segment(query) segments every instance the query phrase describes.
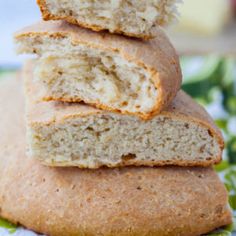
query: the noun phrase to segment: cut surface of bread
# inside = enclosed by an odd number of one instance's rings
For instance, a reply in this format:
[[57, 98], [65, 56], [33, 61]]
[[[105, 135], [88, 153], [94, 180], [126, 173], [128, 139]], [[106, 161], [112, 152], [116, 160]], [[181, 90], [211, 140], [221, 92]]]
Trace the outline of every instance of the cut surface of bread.
[[103, 109], [133, 114], [141, 117], [144, 119], [149, 119], [155, 114], [159, 112], [172, 101], [180, 87], [182, 78], [178, 57], [174, 49], [167, 38], [161, 30], [157, 31], [158, 38], [147, 42], [135, 39], [131, 39], [120, 36], [93, 32], [89, 30], [67, 24], [61, 21], [59, 22], [42, 22], [25, 29], [15, 35], [19, 53], [34, 53], [38, 55], [38, 60], [36, 64], [35, 73], [36, 79], [43, 82], [46, 91], [44, 100], [57, 100], [69, 102], [74, 102], [83, 101], [87, 103]]
[[155, 168], [141, 167], [114, 169], [103, 168], [96, 170], [83, 170], [76, 168], [53, 168], [45, 167], [33, 159], [25, 156], [26, 149], [25, 138], [24, 100], [19, 78], [8, 80], [0, 80], [0, 111], [1, 115], [0, 130], [0, 200], [1, 216], [37, 232], [52, 236], [80, 236], [84, 235], [121, 236], [140, 236], [147, 235], [170, 236], [192, 236], [201, 235], [232, 222], [231, 213], [227, 205], [227, 191], [215, 172], [210, 168], [191, 168], [171, 167]]
[[108, 30], [112, 33], [119, 33], [140, 38], [148, 39], [155, 36], [153, 31], [157, 25], [166, 25], [175, 19], [177, 14], [176, 4], [181, 1], [175, 0], [102, 0], [69, 0], [71, 1], [63, 0], [37, 0], [38, 4], [40, 7], [44, 20], [65, 20], [71, 23], [75, 24], [98, 31], [103, 30]]
[[181, 91], [177, 95], [172, 104], [160, 114], [155, 116], [153, 119], [146, 121], [133, 116], [99, 110], [87, 105], [79, 103], [43, 102], [38, 102], [40, 99], [40, 84], [33, 81], [32, 67], [28, 64], [25, 68], [24, 73], [27, 101], [27, 118], [29, 151], [29, 155], [39, 160], [44, 164], [52, 166], [77, 166], [87, 168], [97, 168], [103, 166], [112, 167], [134, 165], [143, 165], [152, 166], [161, 165], [200, 166], [207, 166], [220, 162], [223, 146], [223, 140], [220, 132], [204, 109], [193, 101], [188, 95]]

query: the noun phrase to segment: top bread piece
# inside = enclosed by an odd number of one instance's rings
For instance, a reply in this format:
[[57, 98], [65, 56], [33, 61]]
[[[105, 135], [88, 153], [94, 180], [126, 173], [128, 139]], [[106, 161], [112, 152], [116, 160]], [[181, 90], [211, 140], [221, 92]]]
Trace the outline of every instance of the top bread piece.
[[117, 33], [144, 39], [148, 39], [155, 36], [155, 28], [159, 25], [165, 25], [171, 22], [176, 18], [177, 12], [176, 4], [181, 1], [175, 0], [102, 0], [60, 0], [37, 0], [38, 4], [40, 7], [42, 14], [44, 20], [65, 20], [72, 24], [76, 24], [83, 27], [89, 28], [95, 31], [107, 30], [112, 33]]
[[25, 156], [26, 149], [25, 138], [24, 100], [21, 88], [21, 80], [13, 78], [9, 80], [0, 79], [0, 112], [1, 116], [0, 129], [0, 181], [0, 215], [14, 222], [19, 223], [37, 232], [53, 236], [80, 236], [84, 235], [97, 236], [141, 236], [145, 235], [172, 236], [194, 236], [204, 234], [214, 229], [232, 223], [232, 216], [227, 204], [227, 192], [224, 186], [211, 168], [180, 168], [176, 167], [162, 168], [139, 168], [141, 167], [115, 169], [83, 170], [76, 168], [49, 168], [41, 165], [33, 159]]
[[175, 50], [162, 30], [158, 29], [156, 32], [157, 38], [148, 42], [117, 35], [112, 35], [108, 33], [98, 33], [80, 27], [74, 26], [62, 21], [55, 22], [42, 22], [26, 28], [16, 34], [15, 38], [18, 45], [18, 53], [33, 53], [38, 55], [38, 60], [35, 74], [38, 79], [44, 82], [44, 86], [46, 90], [45, 100], [56, 100], [70, 102], [75, 102], [84, 101], [85, 103], [93, 105], [101, 109], [136, 115], [144, 119], [150, 119], [156, 114], [161, 112], [173, 99], [181, 86], [182, 76], [178, 57]]

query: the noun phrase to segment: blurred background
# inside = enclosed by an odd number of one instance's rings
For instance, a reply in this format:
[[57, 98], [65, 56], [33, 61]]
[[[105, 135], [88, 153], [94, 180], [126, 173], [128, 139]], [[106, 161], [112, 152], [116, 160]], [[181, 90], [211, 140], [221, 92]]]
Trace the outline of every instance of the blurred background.
[[[180, 15], [177, 22], [166, 30], [170, 38], [181, 58], [181, 62], [184, 78], [183, 85], [183, 89], [206, 108], [215, 120], [218, 126], [222, 129], [226, 143], [226, 147], [224, 153], [224, 161], [219, 165], [216, 168], [229, 191], [231, 207], [236, 211], [236, 0], [183, 0], [179, 7]], [[13, 33], [23, 27], [32, 23], [40, 20], [40, 13], [35, 0], [0, 0], [0, 79], [7, 74], [15, 73], [22, 65], [24, 57], [15, 55], [12, 37]], [[233, 229], [221, 229], [219, 233], [213, 235], [232, 235], [228, 233]]]
[[[171, 27], [168, 30], [169, 35], [180, 54], [190, 55], [195, 54], [218, 53], [236, 55], [236, 23], [235, 19], [236, 11], [236, 0], [183, 0], [183, 4], [179, 4], [180, 17], [178, 17], [178, 21]], [[40, 13], [35, 0], [0, 0], [0, 66], [7, 66], [11, 65], [19, 66], [22, 61], [22, 57], [17, 57], [14, 52], [14, 48], [12, 40], [13, 33], [19, 29], [27, 25], [40, 20]]]
[[19, 67], [23, 60], [23, 57], [19, 57], [15, 55], [14, 50], [14, 46], [12, 37], [15, 32], [23, 27], [32, 23], [40, 20], [40, 13], [38, 8], [36, 4], [36, 0], [0, 0], [0, 67]]

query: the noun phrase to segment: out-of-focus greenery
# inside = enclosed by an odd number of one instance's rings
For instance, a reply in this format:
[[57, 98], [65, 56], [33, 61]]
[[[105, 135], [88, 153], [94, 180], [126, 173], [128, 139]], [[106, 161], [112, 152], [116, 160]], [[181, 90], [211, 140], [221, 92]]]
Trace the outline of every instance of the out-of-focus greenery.
[[226, 227], [223, 229], [219, 229], [211, 233], [206, 235], [207, 236], [231, 236], [234, 229], [234, 225], [232, 225], [234, 224], [230, 225]]
[[5, 220], [0, 218], [0, 227], [7, 229], [9, 232], [11, 234], [15, 232], [17, 228], [17, 226]]
[[[195, 65], [190, 58], [184, 58], [181, 60], [184, 76], [183, 89], [198, 101], [207, 107], [214, 103], [218, 105], [221, 109], [221, 114], [212, 114], [217, 124], [222, 130], [225, 135], [227, 151], [228, 161], [232, 164], [236, 164], [236, 59], [228, 58], [223, 58], [215, 56], [211, 56], [207, 57], [194, 59], [196, 60]], [[232, 131], [231, 126], [235, 127]], [[187, 71], [189, 70], [193, 71], [190, 73]], [[196, 71], [194, 74], [194, 70]]]
[[[224, 152], [224, 159], [222, 163], [215, 167], [225, 184], [229, 192], [229, 202], [234, 212], [234, 216], [236, 217], [236, 142], [236, 59], [230, 58], [224, 58], [212, 55], [208, 57], [196, 57], [198, 58], [185, 57], [181, 58], [181, 62], [183, 70], [184, 79], [182, 88], [200, 103], [205, 106], [214, 118], [216, 123], [222, 130], [226, 143], [226, 148]], [[231, 234], [235, 227], [235, 224], [218, 230], [209, 235], [213, 236], [218, 235], [226, 236]]]
[[4, 76], [3, 75], [7, 74], [14, 73], [18, 70], [17, 69], [13, 67], [12, 69], [11, 67], [7, 69], [8, 68], [4, 68], [0, 67], [0, 78]]
[[7, 69], [3, 68], [0, 67], [0, 82], [3, 77], [4, 79], [7, 78], [11, 78], [11, 77], [15, 72], [16, 74], [16, 69], [15, 68], [11, 68]]
[[210, 56], [208, 57], [201, 58], [196, 58], [195, 62], [193, 63], [191, 67], [187, 67], [191, 64], [191, 60], [188, 58], [183, 58], [181, 62], [182, 66], [183, 70], [185, 77], [183, 83], [183, 89], [195, 98], [200, 100], [202, 103], [207, 104], [214, 101], [214, 91], [222, 92], [223, 96], [223, 105], [227, 112], [231, 115], [236, 115], [236, 60], [231, 58], [222, 58], [215, 56]]

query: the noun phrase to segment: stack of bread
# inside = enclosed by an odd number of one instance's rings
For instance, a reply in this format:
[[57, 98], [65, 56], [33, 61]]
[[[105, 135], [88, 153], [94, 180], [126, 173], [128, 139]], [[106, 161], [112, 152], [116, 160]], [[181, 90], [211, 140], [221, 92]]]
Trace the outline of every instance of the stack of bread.
[[[175, 16], [176, 0], [150, 0], [146, 1], [126, 0], [109, 1], [57, 0], [38, 0], [44, 20], [17, 33], [15, 37], [19, 53], [29, 53], [36, 54], [38, 58], [26, 63], [23, 74], [24, 80], [24, 97], [21, 87], [22, 80], [10, 80], [3, 82], [0, 88], [1, 132], [0, 143], [2, 150], [0, 165], [0, 215], [12, 221], [19, 223], [37, 232], [53, 236], [98, 235], [104, 236], [145, 235], [197, 236], [231, 223], [231, 213], [228, 206], [227, 191], [211, 166], [220, 162], [224, 143], [221, 133], [205, 110], [181, 90], [181, 72], [178, 56], [160, 26], [169, 21]], [[24, 126], [24, 109], [26, 113], [26, 130]]]

